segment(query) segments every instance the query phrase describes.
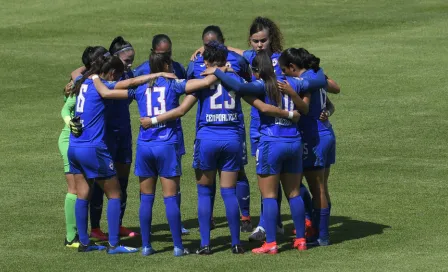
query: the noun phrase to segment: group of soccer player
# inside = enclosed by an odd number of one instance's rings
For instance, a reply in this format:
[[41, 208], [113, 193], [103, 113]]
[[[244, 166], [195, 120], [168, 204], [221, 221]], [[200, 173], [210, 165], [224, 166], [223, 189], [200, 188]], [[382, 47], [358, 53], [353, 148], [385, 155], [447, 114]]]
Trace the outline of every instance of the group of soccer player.
[[[231, 236], [231, 251], [235, 254], [245, 253], [240, 240], [240, 232], [250, 232], [249, 241], [263, 241], [262, 246], [251, 250], [256, 254], [276, 254], [278, 250], [276, 239], [277, 233], [284, 233], [280, 210], [283, 192], [288, 201], [295, 230], [294, 248], [301, 251], [311, 246], [326, 246], [330, 243], [328, 230], [331, 205], [328, 189], [330, 166], [335, 163], [335, 136], [328, 118], [334, 113], [334, 106], [327, 97], [327, 92], [339, 93], [340, 87], [323, 73], [319, 58], [302, 48], [290, 48], [283, 51], [283, 37], [277, 25], [268, 18], [256, 17], [250, 26], [248, 42], [252, 49], [245, 51], [224, 45], [225, 39], [219, 26], [207, 26], [202, 33], [202, 46], [193, 55], [187, 69], [172, 59], [172, 42], [166, 34], [154, 35], [149, 60], [132, 70], [135, 51], [131, 44], [120, 37], [114, 39], [108, 50], [101, 46], [87, 47], [82, 56], [83, 66], [72, 72], [70, 81], [64, 89], [66, 101], [61, 113], [65, 126], [59, 139], [59, 148], [64, 161], [64, 168], [68, 189], [65, 201], [66, 233], [65, 246], [78, 248], [79, 253], [104, 249], [110, 254], [133, 253], [139, 250], [119, 244], [119, 236], [141, 236], [142, 242], [141, 255], [146, 256], [156, 253], [151, 244], [151, 227], [156, 185], [158, 178], [162, 186], [166, 216], [172, 236], [175, 256], [190, 254], [183, 245], [182, 236], [190, 232], [182, 226], [180, 182], [182, 173], [181, 157], [186, 154], [181, 119], [197, 102], [196, 131], [194, 142], [193, 166], [196, 175], [198, 199], [197, 203], [200, 238], [200, 247], [194, 252], [203, 255], [212, 254], [210, 234], [214, 227], [213, 210], [218, 178]], [[122, 221], [126, 208], [127, 188], [132, 160], [132, 136], [129, 107], [133, 99], [137, 103], [141, 124], [137, 140], [134, 172], [140, 183], [140, 234], [123, 226]], [[246, 144], [246, 133], [242, 108], [242, 100], [251, 105], [250, 138], [251, 155], [255, 157], [258, 182], [262, 200], [260, 219], [257, 227], [253, 228], [250, 213], [250, 187], [244, 168], [247, 163]], [[108, 236], [100, 229], [104, 193], [108, 199], [107, 206]], [[107, 246], [95, 243], [90, 238], [108, 242]], [[303, 175], [306, 179], [311, 195], [302, 183]], [[89, 212], [91, 228], [90, 237], [88, 231]], [[183, 102], [179, 104], [180, 96], [185, 95]]]

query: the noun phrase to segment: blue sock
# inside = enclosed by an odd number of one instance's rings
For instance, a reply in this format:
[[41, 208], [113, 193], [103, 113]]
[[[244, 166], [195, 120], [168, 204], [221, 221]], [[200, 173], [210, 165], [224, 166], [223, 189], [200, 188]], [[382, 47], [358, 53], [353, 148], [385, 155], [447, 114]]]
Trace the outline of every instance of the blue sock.
[[[312, 225], [314, 229], [318, 232], [319, 232], [320, 227], [321, 215], [320, 217], [321, 211], [321, 209], [315, 208], [314, 209], [312, 215]], [[318, 234], [319, 233], [315, 234], [318, 235]]]
[[307, 188], [302, 184], [300, 186], [300, 195], [304, 203], [305, 207], [305, 213], [306, 219], [312, 220], [311, 219], [312, 215], [313, 205], [312, 201], [311, 196]]
[[152, 215], [152, 210], [154, 202], [154, 198], [155, 198], [154, 194], [145, 194], [141, 193], [140, 199], [141, 199], [139, 212], [140, 226], [140, 230], [142, 238], [142, 246], [144, 247], [148, 247], [151, 245], [150, 240], [151, 233]]
[[305, 206], [301, 196], [299, 195], [297, 196], [289, 199], [290, 208], [293, 222], [294, 222], [294, 226], [296, 230], [296, 238], [305, 238]]
[[121, 190], [121, 194], [120, 213], [120, 224], [118, 225], [122, 226], [122, 222], [126, 208], [127, 200], [127, 196], [128, 178], [126, 177], [121, 177], [123, 178], [119, 178], [119, 181]]
[[201, 241], [201, 247], [210, 245], [210, 238], [211, 222], [212, 210], [211, 208], [212, 206], [213, 186], [206, 186], [198, 184], [197, 186], [198, 196], [198, 216], [199, 226]]
[[114, 246], [118, 245], [119, 241], [119, 237], [120, 209], [120, 204], [121, 200], [118, 198], [112, 198], [108, 200], [107, 213], [108, 226], [109, 238], [109, 245]]
[[319, 235], [319, 239], [326, 240], [330, 239], [329, 238], [329, 224], [330, 212], [329, 208], [322, 208], [320, 211], [320, 216]]
[[282, 190], [281, 185], [279, 185], [278, 192], [277, 201], [278, 209], [277, 226], [282, 227], [283, 227], [281, 215], [281, 210], [282, 194]]
[[89, 201], [77, 198], [76, 200], [75, 207], [76, 226], [77, 228], [80, 241], [83, 245], [88, 245], [90, 241], [89, 240], [89, 236], [87, 232], [88, 218], [88, 213]]
[[178, 248], [183, 249], [183, 247], [181, 235], [181, 217], [179, 208], [177, 202], [177, 194], [176, 196], [164, 197], [164, 200], [167, 220], [169, 224], [174, 246]]
[[273, 198], [264, 198], [263, 201], [263, 215], [265, 223], [266, 237], [266, 242], [268, 243], [275, 242], [276, 240], [276, 224], [278, 216], [278, 207], [277, 200]]
[[212, 186], [212, 191], [211, 206], [211, 212], [213, 215], [215, 201], [216, 195], [216, 178], [215, 181]]
[[249, 217], [250, 215], [250, 188], [248, 180], [246, 176], [245, 176], [238, 181], [237, 182], [236, 187], [236, 191], [239, 207], [241, 211], [241, 215], [245, 217]]
[[90, 219], [91, 227], [92, 229], [99, 228], [100, 228], [100, 222], [102, 214], [103, 202], [103, 197], [104, 193], [100, 186], [95, 182], [93, 186], [92, 194], [90, 202]]
[[238, 204], [238, 200], [236, 196], [236, 188], [221, 188], [221, 195], [224, 201], [226, 211], [226, 215], [229, 226], [230, 232], [231, 234], [232, 246], [240, 244], [240, 217]]
[[263, 199], [261, 196], [261, 200], [260, 203], [261, 203], [260, 207], [261, 205], [260, 210], [260, 216], [258, 226], [261, 227], [265, 229], [265, 223], [263, 213]]

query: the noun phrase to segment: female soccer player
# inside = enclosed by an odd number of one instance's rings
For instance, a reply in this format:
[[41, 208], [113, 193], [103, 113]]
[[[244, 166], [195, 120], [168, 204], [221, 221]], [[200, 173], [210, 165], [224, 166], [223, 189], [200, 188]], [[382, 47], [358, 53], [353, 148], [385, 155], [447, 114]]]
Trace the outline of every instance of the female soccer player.
[[68, 154], [71, 171], [74, 175], [76, 184], [77, 196], [75, 212], [80, 244], [78, 248], [79, 253], [95, 250], [102, 250], [106, 247], [96, 245], [90, 242], [87, 232], [87, 223], [89, 199], [93, 183], [97, 182], [101, 186], [109, 200], [107, 211], [109, 234], [109, 245], [107, 249], [108, 254], [131, 253], [138, 251], [137, 249], [119, 245], [120, 207], [120, 185], [117, 178], [112, 158], [105, 143], [105, 107], [104, 102], [97, 92], [93, 84], [93, 80], [87, 78], [92, 74], [99, 73], [103, 80], [112, 81], [118, 80], [124, 71], [124, 65], [118, 57], [101, 57], [93, 63], [91, 68], [76, 82], [72, 95], [77, 95], [75, 117], [79, 117], [83, 127], [83, 132], [77, 137], [71, 133]]
[[[266, 229], [266, 241], [262, 247], [251, 250], [257, 254], [276, 254], [278, 250], [276, 242], [276, 226], [278, 215], [278, 207], [276, 199], [278, 195], [278, 187], [281, 180], [286, 195], [289, 201], [293, 221], [297, 231], [293, 246], [299, 250], [306, 250], [305, 229], [305, 215], [304, 204], [300, 194], [300, 183], [302, 176], [302, 150], [301, 137], [297, 125], [287, 119], [272, 117], [260, 113], [260, 141], [256, 153], [258, 182], [263, 199], [263, 213]], [[238, 94], [247, 94], [261, 97], [268, 104], [275, 105], [290, 111], [292, 118], [294, 107], [304, 114], [308, 113], [308, 105], [296, 94], [306, 91], [310, 84], [308, 81], [302, 81], [294, 82], [293, 87], [296, 92], [295, 96], [282, 95], [277, 86], [277, 79], [272, 66], [272, 62], [267, 52], [259, 52], [252, 62], [252, 69], [257, 80], [251, 83], [243, 84], [239, 83], [219, 70], [215, 70], [214, 74], [222, 81], [223, 85], [233, 90]], [[209, 74], [211, 70], [204, 73]]]
[[[313, 220], [314, 229], [318, 231], [318, 237], [315, 244], [323, 246], [329, 245], [329, 234], [328, 230], [329, 216], [329, 210], [325, 187], [325, 167], [334, 163], [335, 138], [329, 120], [323, 121], [319, 120], [321, 113], [325, 110], [326, 100], [327, 81], [323, 70], [319, 67], [320, 59], [311, 54], [306, 50], [302, 48], [297, 49], [293, 48], [289, 48], [283, 52], [279, 60], [283, 72], [288, 76], [299, 77], [317, 82], [322, 82], [323, 86], [316, 87], [310, 90], [311, 98], [304, 98], [309, 104], [309, 113], [303, 116], [299, 122], [299, 128], [301, 129], [305, 147], [304, 152], [304, 174], [306, 178], [313, 196]], [[279, 88], [289, 95], [293, 95], [293, 91], [288, 84], [279, 83]]]
[[[243, 164], [239, 173], [236, 187], [236, 191], [241, 212], [241, 232], [252, 232], [252, 226], [250, 216], [250, 191], [249, 182], [245, 172], [244, 167], [247, 163], [246, 136], [245, 127], [242, 127], [241, 135], [244, 146], [243, 149]], [[226, 66], [229, 67], [241, 77], [248, 81], [251, 81], [251, 75], [248, 61], [241, 56], [234, 52], [230, 51], [229, 50], [227, 58]], [[216, 41], [224, 45], [225, 40], [222, 31], [218, 26], [210, 25], [203, 30], [202, 39], [203, 44], [205, 45], [212, 41]], [[201, 53], [197, 53], [195, 60], [191, 61], [187, 69], [187, 79], [196, 78], [202, 78], [201, 73], [205, 71], [206, 67]], [[214, 189], [212, 201], [212, 212], [213, 209], [216, 191]], [[212, 219], [212, 230], [214, 227], [214, 223]], [[217, 186], [215, 182], [213, 186]]]
[[[141, 253], [145, 256], [155, 253], [151, 246], [150, 238], [152, 215], [152, 210], [157, 179], [160, 176], [166, 208], [166, 214], [174, 242], [174, 256], [181, 256], [189, 253], [183, 248], [181, 236], [181, 218], [177, 195], [180, 179], [181, 171], [180, 154], [178, 149], [177, 128], [176, 120], [162, 123], [150, 129], [140, 129], [139, 137], [137, 143], [137, 149], [135, 173], [140, 179], [141, 200], [140, 213], [140, 220], [143, 248]], [[125, 99], [130, 98], [137, 100], [141, 117], [149, 116], [153, 118], [177, 106], [180, 95], [210, 86], [217, 79], [213, 75], [203, 79], [190, 81], [161, 78], [138, 87], [136, 91], [120, 90], [110, 90], [99, 80], [95, 80], [95, 86], [103, 98]], [[171, 54], [151, 52], [149, 62], [152, 68], [150, 76], [156, 77], [160, 75], [166, 76], [166, 72], [171, 71]]]
[[[132, 237], [139, 234], [123, 226], [122, 221], [126, 209], [127, 197], [127, 190], [130, 171], [130, 167], [132, 162], [132, 134], [129, 108], [130, 100], [111, 101], [106, 106], [105, 116], [106, 126], [106, 144], [113, 159], [121, 189], [120, 220], [120, 227], [119, 232], [120, 236], [128, 236]], [[110, 55], [116, 56], [124, 63], [125, 70], [122, 76], [120, 76], [120, 80], [125, 80], [134, 77], [131, 69], [134, 59], [135, 51], [131, 44], [118, 35], [112, 42], [109, 48]], [[90, 206], [91, 232], [91, 236], [97, 239], [105, 241], [108, 238], [100, 228], [100, 221], [102, 213], [103, 199], [103, 192], [97, 183], [93, 190]]]
[[[67, 155], [69, 143], [70, 131], [69, 127], [71, 118], [73, 117], [76, 103], [76, 97], [69, 95], [73, 86], [73, 79], [66, 86], [64, 93], [65, 103], [61, 111], [61, 115], [64, 121], [65, 125], [60, 135], [58, 143], [59, 149], [64, 162], [64, 170], [68, 188], [68, 191], [66, 195], [64, 208], [66, 221], [66, 238], [64, 244], [68, 247], [78, 247], [79, 245], [77, 234], [75, 213], [76, 191], [76, 186], [73, 175], [70, 171], [69, 161]], [[91, 63], [99, 57], [104, 55], [108, 50], [101, 46], [88, 46], [84, 51], [81, 58], [84, 65], [82, 70], [90, 69]]]

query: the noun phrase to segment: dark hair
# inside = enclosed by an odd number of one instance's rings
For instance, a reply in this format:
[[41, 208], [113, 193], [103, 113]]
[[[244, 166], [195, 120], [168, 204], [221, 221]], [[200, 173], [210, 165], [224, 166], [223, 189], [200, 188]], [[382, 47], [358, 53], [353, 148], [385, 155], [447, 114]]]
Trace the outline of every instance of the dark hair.
[[205, 47], [205, 49], [203, 55], [204, 60], [208, 61], [210, 63], [218, 66], [219, 67], [225, 66], [226, 62], [227, 62], [228, 50], [226, 46], [221, 43], [217, 41], [212, 41], [203, 47]]
[[172, 43], [169, 37], [165, 34], [158, 34], [154, 36], [152, 42], [152, 51], [156, 50], [156, 47], [163, 42], [166, 42], [170, 44], [171, 47]]
[[283, 36], [278, 27], [273, 21], [268, 18], [264, 17], [256, 17], [252, 23], [250, 27], [249, 33], [249, 37], [248, 42], [250, 47], [251, 44], [250, 37], [254, 34], [265, 29], [268, 30], [269, 37], [270, 43], [270, 48], [272, 52], [281, 52], [283, 49]]
[[[151, 68], [151, 73], [155, 73], [164, 72], [164, 67], [166, 64], [171, 65], [172, 61], [170, 52], [161, 53], [157, 53], [153, 50], [150, 54], [149, 59], [149, 65]], [[150, 80], [149, 85], [149, 86], [153, 86], [156, 80], [154, 79], [155, 80]]]
[[87, 46], [82, 55], [82, 61], [87, 70], [89, 70], [93, 61], [94, 61], [100, 57], [103, 56], [108, 53], [107, 49], [101, 46]]
[[211, 33], [217, 36], [217, 40], [221, 43], [224, 44], [225, 40], [222, 32], [219, 26], [212, 25], [208, 25], [203, 31], [202, 35], [202, 39], [203, 39], [205, 35]]
[[122, 36], [117, 36], [112, 42], [109, 48], [109, 50], [110, 54], [115, 55], [123, 51], [126, 51], [128, 48], [129, 50], [133, 49], [132, 45], [128, 42], [124, 40]]
[[279, 63], [281, 67], [289, 66], [290, 64], [294, 64], [300, 69], [313, 69], [316, 73], [320, 69], [319, 64], [320, 66], [320, 58], [318, 58], [314, 55], [310, 53], [304, 48], [289, 48], [283, 51], [279, 59]]
[[257, 54], [252, 63], [253, 69], [254, 71], [259, 73], [260, 77], [264, 81], [266, 89], [266, 93], [271, 101], [276, 103], [276, 105], [280, 107], [282, 102], [281, 95], [277, 87], [277, 78], [275, 74], [271, 59], [266, 51], [262, 51]]
[[80, 90], [81, 86], [87, 78], [93, 74], [102, 74], [107, 73], [114, 70], [116, 74], [122, 74], [124, 71], [124, 65], [120, 59], [116, 56], [102, 56], [93, 61], [90, 69], [83, 74], [82, 78], [77, 81], [70, 95], [71, 96], [75, 95], [79, 95]]

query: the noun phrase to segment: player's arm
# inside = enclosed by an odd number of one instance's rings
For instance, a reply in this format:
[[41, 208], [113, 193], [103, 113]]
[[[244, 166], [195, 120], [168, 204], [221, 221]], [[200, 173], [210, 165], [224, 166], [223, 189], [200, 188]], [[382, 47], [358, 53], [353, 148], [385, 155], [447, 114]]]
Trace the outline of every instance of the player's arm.
[[82, 76], [82, 74], [86, 71], [86, 67], [84, 66], [82, 66], [78, 68], [71, 73], [71, 78], [73, 81], [77, 78], [81, 76]]
[[97, 75], [93, 75], [92, 78], [94, 84], [97, 91], [103, 99], [127, 99], [135, 96], [135, 94], [134, 90], [122, 89], [115, 89], [111, 90], [105, 85], [103, 83]]
[[287, 80], [283, 81], [285, 82], [277, 81], [279, 90], [283, 93], [291, 97], [292, 100], [297, 109], [302, 113], [307, 114], [309, 111], [309, 103], [306, 103], [299, 95], [296, 90], [294, 90]]
[[71, 111], [72, 113], [76, 103], [76, 96], [69, 96], [66, 101], [61, 111], [61, 116], [67, 126], [69, 126], [69, 125], [71, 118]]
[[339, 94], [340, 92], [340, 88], [338, 84], [332, 79], [326, 76], [328, 85], [327, 91], [334, 94]]
[[297, 111], [287, 111], [271, 105], [265, 103], [261, 100], [255, 97], [251, 96], [244, 96], [243, 98], [246, 102], [252, 106], [253, 106], [259, 110], [262, 114], [274, 117], [284, 118], [285, 119], [289, 119], [296, 123], [299, 121], [300, 117], [300, 113]]
[[187, 95], [179, 106], [169, 111], [155, 117], [149, 118], [151, 117], [141, 117], [140, 120], [142, 127], [146, 129], [156, 124], [165, 122], [178, 119], [179, 118], [184, 116], [194, 105], [197, 101], [198, 99], [193, 95]]
[[232, 51], [242, 56], [243, 56], [244, 50], [232, 47], [231, 46], [227, 46], [228, 50]]
[[175, 79], [177, 78], [175, 74], [171, 73], [168, 73], [162, 72], [160, 73], [156, 73], [145, 75], [140, 76], [120, 81], [115, 85], [114, 89], [128, 89], [128, 88], [137, 86], [149, 82], [149, 81], [158, 77], [174, 78]]
[[202, 79], [192, 79], [187, 81], [185, 88], [185, 92], [186, 94], [190, 94], [201, 89], [208, 87], [214, 83], [217, 79], [217, 77], [213, 75], [209, 75]]
[[201, 75], [207, 75], [214, 74], [217, 78], [221, 80], [222, 84], [229, 90], [233, 90], [235, 93], [239, 93], [241, 95], [249, 95], [256, 96], [263, 95], [265, 92], [264, 85], [257, 81], [248, 83], [243, 83], [239, 81], [235, 78], [228, 75], [224, 72], [222, 70], [226, 71], [229, 68], [225, 67], [219, 68], [212, 67], [214, 68], [207, 68]]
[[334, 105], [327, 96], [326, 98], [326, 110], [321, 112], [319, 119], [322, 121], [324, 121], [328, 120], [329, 117], [334, 114], [335, 110], [335, 106]]

